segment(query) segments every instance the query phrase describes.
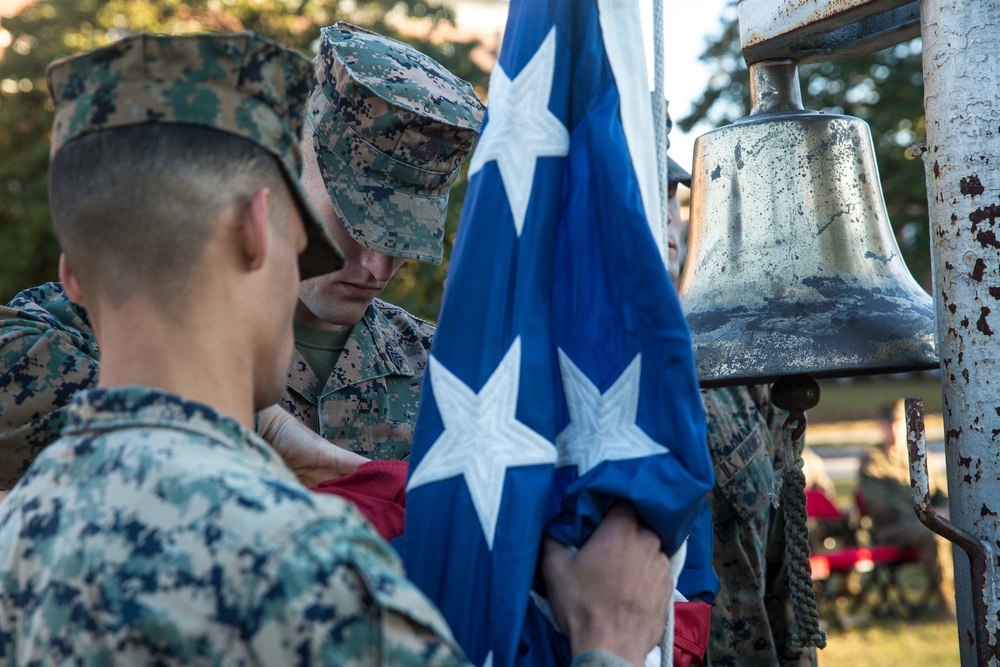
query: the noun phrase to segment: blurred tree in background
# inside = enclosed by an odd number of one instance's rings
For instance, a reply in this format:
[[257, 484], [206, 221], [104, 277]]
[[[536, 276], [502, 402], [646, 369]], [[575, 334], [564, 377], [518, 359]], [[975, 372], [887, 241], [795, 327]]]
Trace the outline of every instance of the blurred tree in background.
[[[799, 66], [804, 106], [808, 109], [859, 117], [870, 125], [887, 210], [906, 264], [919, 283], [929, 290], [931, 285], [929, 245], [930, 241], [925, 179], [922, 160], [911, 158], [909, 151], [911, 144], [925, 142], [921, 53], [921, 44], [919, 39], [866, 56]], [[713, 71], [705, 91], [690, 114], [677, 122], [687, 132], [700, 120], [706, 120], [717, 128], [748, 114], [750, 107], [749, 74], [740, 50], [738, 26], [734, 2], [727, 8], [722, 32], [700, 57]]]
[[[452, 16], [446, 9], [426, 4], [421, 0], [44, 0], [28, 4], [17, 16], [3, 19], [0, 31], [0, 217], [0, 302], [6, 303], [20, 290], [57, 278], [58, 246], [53, 233], [47, 206], [47, 171], [52, 108], [48, 99], [44, 75], [46, 65], [52, 60], [109, 43], [139, 29], [165, 33], [250, 29], [314, 56], [320, 28], [342, 19], [401, 40], [429, 55], [460, 77], [472, 82], [483, 97], [488, 76], [469, 56], [479, 42], [453, 42], [434, 38], [451, 27]], [[426, 318], [436, 319], [447, 262], [438, 267], [409, 261], [383, 296]], [[449, 256], [465, 191], [464, 171], [451, 196], [445, 240], [445, 258]]]

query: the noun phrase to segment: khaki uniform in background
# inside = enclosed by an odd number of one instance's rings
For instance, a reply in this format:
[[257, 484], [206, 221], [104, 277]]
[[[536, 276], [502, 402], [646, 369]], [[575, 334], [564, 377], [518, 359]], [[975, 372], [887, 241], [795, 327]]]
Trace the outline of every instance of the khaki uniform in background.
[[[909, 463], [905, 447], [898, 446], [887, 449], [881, 445], [870, 449], [861, 462], [858, 475], [858, 490], [872, 523], [872, 538], [875, 543], [893, 545], [903, 549], [917, 549], [929, 580], [930, 594], [938, 598], [944, 616], [952, 615], [954, 608], [954, 580], [951, 543], [934, 533], [920, 522], [913, 507], [909, 473]], [[937, 475], [932, 475], [930, 481], [932, 500], [936, 504], [942, 504], [947, 500], [946, 482]]]

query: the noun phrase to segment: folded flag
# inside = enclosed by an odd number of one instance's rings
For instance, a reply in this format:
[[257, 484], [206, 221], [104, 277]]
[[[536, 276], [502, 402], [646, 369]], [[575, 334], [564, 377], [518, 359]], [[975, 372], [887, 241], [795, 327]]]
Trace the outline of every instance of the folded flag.
[[543, 529], [566, 544], [581, 546], [616, 500], [630, 500], [640, 517], [661, 536], [666, 553], [673, 554], [686, 539], [713, 480], [689, 333], [663, 262], [651, 113], [637, 4], [624, 0], [512, 0], [500, 59], [491, 76], [485, 126], [470, 165], [470, 182], [425, 383], [410, 462], [404, 558], [409, 576], [438, 604], [471, 661], [478, 665], [555, 664], [551, 644], [525, 628]]

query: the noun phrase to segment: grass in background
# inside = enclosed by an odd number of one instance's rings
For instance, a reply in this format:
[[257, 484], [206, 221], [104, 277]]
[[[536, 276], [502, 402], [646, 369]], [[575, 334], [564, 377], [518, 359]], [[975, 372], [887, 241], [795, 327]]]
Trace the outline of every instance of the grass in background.
[[821, 389], [819, 404], [808, 412], [810, 422], [831, 422], [878, 418], [881, 409], [901, 398], [912, 397], [923, 398], [925, 413], [940, 413], [942, 408], [941, 383], [937, 372], [858, 377], [841, 380], [818, 380]]
[[957, 625], [954, 621], [916, 621], [908, 622], [891, 620], [846, 631], [829, 630], [827, 647], [818, 652], [818, 667], [875, 667], [904, 665], [908, 667], [950, 667], [960, 665]]

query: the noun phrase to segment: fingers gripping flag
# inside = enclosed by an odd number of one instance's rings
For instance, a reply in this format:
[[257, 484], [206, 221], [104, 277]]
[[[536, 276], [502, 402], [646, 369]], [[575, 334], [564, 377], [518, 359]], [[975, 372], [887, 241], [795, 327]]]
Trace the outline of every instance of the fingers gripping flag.
[[408, 478], [405, 559], [409, 576], [438, 604], [471, 661], [480, 666], [552, 660], [530, 635], [523, 632], [543, 529], [567, 544], [581, 545], [617, 498], [628, 499], [673, 554], [684, 541], [713, 481], [688, 330], [661, 257], [652, 123], [637, 5], [626, 0], [513, 0], [499, 63], [492, 72], [484, 131], [470, 164], [470, 182], [423, 394]]

